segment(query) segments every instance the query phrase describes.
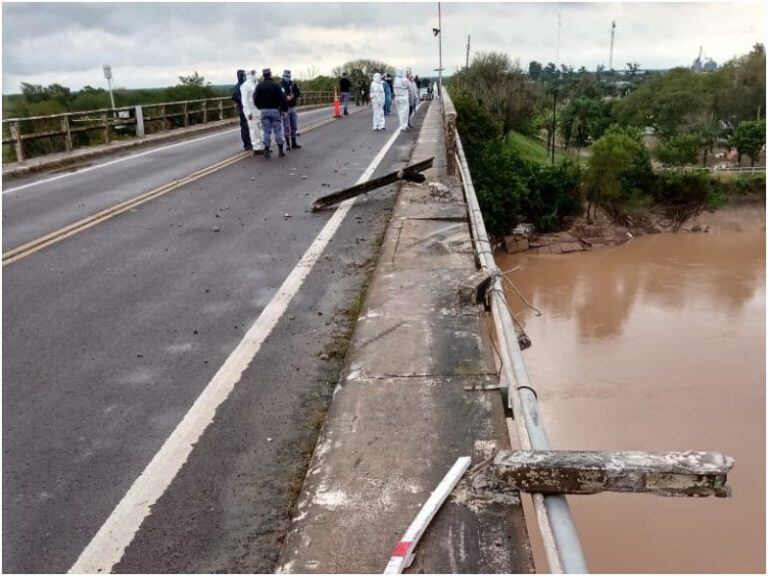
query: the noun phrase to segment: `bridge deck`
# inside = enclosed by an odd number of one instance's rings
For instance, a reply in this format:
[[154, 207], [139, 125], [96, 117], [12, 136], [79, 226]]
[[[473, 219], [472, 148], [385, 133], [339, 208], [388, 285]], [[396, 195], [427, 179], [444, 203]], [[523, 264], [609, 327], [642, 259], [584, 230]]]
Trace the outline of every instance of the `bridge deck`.
[[[465, 386], [498, 383], [484, 356], [490, 348], [483, 342], [482, 307], [459, 302], [459, 287], [477, 272], [460, 183], [445, 176], [445, 155], [439, 103], [435, 102], [428, 110], [411, 161], [436, 156], [435, 168], [425, 171], [428, 181], [439, 181], [448, 187], [431, 188], [426, 184], [403, 184], [389, 225], [375, 275], [352, 339], [344, 377], [338, 388], [315, 454], [281, 561], [280, 571], [295, 573], [381, 573], [398, 541], [429, 495], [459, 456], [472, 456], [476, 462], [509, 444], [500, 392], [465, 391]], [[534, 571], [521, 504], [501, 504], [474, 499], [463, 485], [441, 509], [417, 549], [410, 573], [524, 573]]]
[[[8, 572], [63, 572], [73, 565], [236, 348], [333, 214], [311, 214], [311, 199], [325, 191], [354, 184], [392, 134], [372, 132], [368, 110], [306, 134], [302, 148], [283, 159], [248, 158], [3, 267], [3, 567]], [[392, 188], [379, 190], [353, 206], [208, 427], [135, 534], [130, 545], [118, 553], [118, 570], [136, 572], [272, 571], [277, 559], [281, 529], [315, 437], [313, 425], [328, 403], [339, 370], [333, 359], [321, 360], [343, 330], [346, 310], [355, 299], [393, 202]], [[108, 205], [177, 178], [229, 156], [240, 148], [237, 131], [54, 180], [52, 174], [25, 181], [41, 183], [3, 194], [5, 250]], [[383, 158], [373, 176], [404, 166], [415, 135], [402, 134]]]

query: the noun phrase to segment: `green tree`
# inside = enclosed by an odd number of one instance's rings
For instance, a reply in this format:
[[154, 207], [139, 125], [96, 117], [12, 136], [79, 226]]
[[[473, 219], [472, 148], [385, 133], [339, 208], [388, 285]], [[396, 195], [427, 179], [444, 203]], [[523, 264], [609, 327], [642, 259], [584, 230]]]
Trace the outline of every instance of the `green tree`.
[[702, 144], [701, 139], [697, 134], [680, 134], [660, 143], [656, 149], [656, 157], [664, 164], [670, 166], [682, 166], [696, 163], [699, 150]]
[[42, 85], [25, 83], [21, 83], [21, 89], [25, 100], [30, 103], [38, 103], [47, 100], [52, 100], [57, 102], [61, 105], [65, 107], [67, 106], [72, 97], [70, 89], [61, 85], [56, 83], [43, 87]]
[[331, 73], [337, 78], [341, 77], [342, 72], [346, 72], [352, 85], [352, 93], [356, 99], [362, 93], [366, 99], [369, 95], [370, 86], [374, 73], [378, 72], [382, 74], [395, 74], [395, 68], [385, 62], [371, 59], [356, 59], [336, 67]]
[[713, 93], [715, 117], [726, 125], [730, 130], [734, 129], [739, 122], [747, 120], [759, 120], [765, 117], [766, 87], [766, 60], [765, 49], [762, 44], [756, 44], [751, 52], [728, 62], [721, 68], [711, 75], [705, 75], [708, 84], [707, 90]]
[[765, 143], [765, 138], [766, 124], [764, 119], [760, 121], [744, 121], [739, 123], [736, 127], [729, 141], [729, 145], [737, 149], [739, 165], [741, 160], [743, 154], [750, 156], [752, 166], [754, 166], [756, 160], [761, 150]]
[[75, 93], [73, 98], [68, 108], [73, 111], [82, 111], [109, 108], [111, 104], [108, 92], [102, 88], [94, 88], [89, 85]]
[[653, 176], [649, 155], [643, 143], [640, 131], [633, 128], [613, 125], [606, 132], [592, 147], [592, 151], [585, 179], [589, 203], [588, 212], [592, 206], [602, 205], [618, 215], [643, 205], [646, 193], [650, 192]]
[[702, 160], [702, 165], [706, 167], [707, 163], [708, 154], [712, 152], [714, 147], [722, 133], [721, 123], [712, 117], [701, 121], [695, 126], [694, 131], [698, 138], [703, 151]]
[[542, 72], [543, 68], [540, 62], [534, 61], [530, 61], [528, 69], [528, 75], [532, 81], [537, 81], [540, 79]]
[[499, 236], [508, 232], [518, 224], [523, 205], [527, 200], [528, 190], [524, 176], [527, 166], [519, 157], [503, 147], [497, 146], [486, 146], [483, 151], [482, 162], [473, 172], [473, 181], [478, 194], [478, 200], [489, 233], [495, 236]]
[[536, 87], [520, 68], [518, 63], [513, 61], [505, 54], [497, 52], [480, 52], [473, 57], [469, 66], [456, 73], [452, 79], [452, 84], [461, 91], [472, 96], [489, 112], [500, 121], [504, 132], [514, 129], [527, 133], [529, 124], [535, 113], [536, 102], [540, 96]]
[[567, 160], [553, 166], [530, 164], [524, 174], [527, 174], [527, 194], [523, 197], [522, 210], [528, 221], [533, 222], [537, 229], [544, 231], [554, 231], [566, 224], [569, 218], [578, 215], [582, 210], [580, 195], [581, 169], [578, 163]]
[[37, 102], [41, 102], [47, 99], [48, 95], [45, 89], [42, 85], [22, 82], [20, 86], [21, 91], [25, 100], [30, 103]]
[[560, 133], [566, 146], [586, 147], [590, 141], [594, 141], [601, 137], [611, 123], [611, 112], [610, 107], [605, 101], [598, 97], [592, 98], [585, 96], [579, 96], [568, 101], [566, 105], [559, 112]]
[[179, 84], [164, 90], [163, 98], [169, 101], [179, 101], [212, 98], [219, 96], [214, 87], [195, 71], [191, 75], [185, 76], [179, 76]]
[[492, 146], [499, 147], [499, 140], [503, 133], [502, 124], [498, 119], [491, 115], [477, 98], [452, 86], [451, 94], [457, 113], [457, 127], [462, 139], [462, 143], [470, 163], [479, 166], [486, 146]]
[[642, 83], [626, 97], [619, 101], [616, 106], [616, 115], [620, 123], [641, 127], [652, 127], [663, 138], [669, 138], [683, 132], [689, 131], [703, 118], [709, 117], [712, 109], [713, 94], [705, 89], [706, 75], [696, 74], [687, 69], [675, 69], [665, 74], [654, 77]]
[[338, 79], [330, 76], [319, 75], [309, 80], [305, 80], [301, 81], [301, 87], [303, 91], [310, 91], [331, 92], [338, 89], [339, 86]]

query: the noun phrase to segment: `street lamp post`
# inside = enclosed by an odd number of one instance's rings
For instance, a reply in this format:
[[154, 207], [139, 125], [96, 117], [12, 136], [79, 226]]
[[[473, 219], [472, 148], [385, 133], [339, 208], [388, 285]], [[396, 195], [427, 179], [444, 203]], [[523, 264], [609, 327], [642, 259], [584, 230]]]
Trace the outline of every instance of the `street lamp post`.
[[112, 89], [111, 82], [112, 76], [111, 65], [103, 65], [103, 71], [105, 79], [107, 79], [112, 110], [115, 108], [115, 104]]

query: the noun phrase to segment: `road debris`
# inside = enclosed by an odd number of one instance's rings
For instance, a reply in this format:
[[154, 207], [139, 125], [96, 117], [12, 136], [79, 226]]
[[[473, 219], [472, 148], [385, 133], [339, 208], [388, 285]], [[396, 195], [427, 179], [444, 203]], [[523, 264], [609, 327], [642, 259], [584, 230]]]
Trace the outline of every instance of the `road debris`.
[[638, 451], [518, 451], [514, 452], [501, 452], [494, 458], [493, 467], [496, 475], [508, 486], [522, 491], [539, 493], [592, 494], [609, 491], [650, 493], [660, 496], [731, 497], [731, 488], [726, 485], [728, 473], [734, 465], [734, 459], [719, 453], [693, 451], [657, 453]]
[[318, 211], [345, 200], [401, 180], [416, 182], [424, 182], [426, 178], [421, 172], [432, 167], [434, 157], [413, 164], [402, 169], [385, 175], [319, 198], [313, 203], [312, 210]]
[[430, 496], [393, 550], [389, 561], [383, 574], [399, 574], [411, 564], [417, 544], [429, 524], [469, 467], [471, 463], [471, 457], [460, 457], [455, 463]]

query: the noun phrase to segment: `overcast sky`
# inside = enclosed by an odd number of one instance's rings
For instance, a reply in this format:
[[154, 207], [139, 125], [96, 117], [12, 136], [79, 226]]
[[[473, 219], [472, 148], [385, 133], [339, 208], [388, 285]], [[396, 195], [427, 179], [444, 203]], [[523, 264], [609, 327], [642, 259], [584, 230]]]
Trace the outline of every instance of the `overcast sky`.
[[[168, 86], [177, 82], [177, 76], [197, 70], [215, 85], [233, 82], [236, 68], [290, 68], [299, 79], [312, 73], [329, 74], [334, 66], [358, 57], [377, 58], [399, 67], [412, 67], [417, 74], [426, 75], [437, 66], [437, 42], [431, 31], [437, 24], [437, 3], [348, 3], [241, 3], [219, 4], [189, 3], [69, 3], [2, 3], [3, 93], [18, 93], [20, 82], [59, 83], [77, 90], [85, 85], [105, 86], [101, 65], [112, 64], [115, 85], [130, 88]], [[623, 68], [628, 61], [640, 63], [642, 68], [664, 68], [691, 64], [700, 47], [719, 63], [748, 51], [755, 42], [765, 42], [765, 3], [495, 3], [442, 3], [444, 65], [449, 72], [464, 64], [467, 34], [471, 34], [472, 51], [503, 50], [526, 67], [530, 60], [555, 61], [558, 13], [562, 21], [560, 62], [591, 69], [608, 62], [611, 20], [617, 20], [614, 68]]]

